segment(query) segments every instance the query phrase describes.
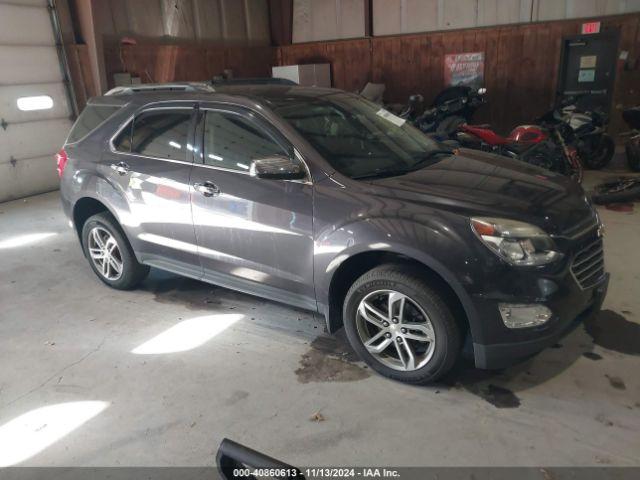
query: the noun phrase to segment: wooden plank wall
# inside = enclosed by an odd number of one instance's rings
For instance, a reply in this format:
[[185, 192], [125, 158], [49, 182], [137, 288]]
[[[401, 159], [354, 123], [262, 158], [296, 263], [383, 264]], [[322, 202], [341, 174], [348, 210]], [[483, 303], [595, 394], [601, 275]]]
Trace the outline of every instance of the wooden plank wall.
[[126, 45], [112, 44], [104, 47], [105, 65], [109, 86], [113, 87], [113, 73], [127, 72], [140, 77], [143, 83], [159, 83], [177, 81], [202, 81], [211, 80], [215, 75], [219, 75], [226, 69], [231, 69], [236, 77], [260, 77], [271, 76], [271, 68], [276, 62], [276, 50], [272, 47], [224, 46], [207, 46], [196, 44], [185, 44], [177, 45], [148, 43], [150, 44]]
[[[232, 69], [236, 77], [270, 76], [271, 66], [311, 63], [331, 63], [333, 86], [349, 91], [360, 91], [368, 81], [387, 84], [385, 100], [391, 103], [405, 103], [411, 93], [421, 93], [429, 103], [444, 86], [444, 54], [451, 53], [485, 51], [485, 83], [488, 90], [488, 105], [479, 111], [476, 121], [491, 123], [504, 132], [516, 124], [531, 121], [551, 107], [555, 96], [563, 37], [579, 34], [584, 19], [394, 36], [299, 44], [277, 47], [254, 47], [189, 44], [171, 45], [161, 44], [105, 45], [105, 61], [108, 80], [112, 83], [113, 73], [127, 71], [146, 82], [197, 81], [210, 79], [227, 68]], [[603, 29], [618, 29], [620, 33], [620, 50], [627, 50], [634, 66], [628, 71], [621, 62], [617, 71], [612, 116], [612, 132], [624, 131], [624, 124], [614, 108], [640, 103], [640, 14], [603, 18]]]
[[350, 91], [360, 91], [371, 78], [372, 66], [371, 43], [370, 39], [356, 39], [343, 41], [305, 43], [279, 47], [277, 57], [278, 65], [288, 65], [318, 63], [331, 63], [332, 83], [334, 87]]
[[[485, 51], [485, 83], [488, 90], [488, 105], [478, 113], [477, 121], [491, 123], [504, 132], [516, 124], [531, 121], [551, 107], [555, 98], [563, 37], [580, 34], [581, 24], [587, 20], [573, 20], [440, 32], [341, 41], [300, 44], [278, 47], [277, 61], [279, 65], [322, 62], [330, 62], [332, 66], [333, 86], [350, 91], [360, 90], [369, 81], [386, 84], [385, 101], [392, 103], [405, 103], [411, 93], [421, 93], [429, 102], [444, 86], [444, 54], [477, 51]], [[603, 29], [617, 28], [620, 32], [620, 50], [629, 50], [629, 58], [637, 61], [640, 54], [640, 14], [604, 18]], [[619, 64], [614, 95], [614, 108], [640, 103], [640, 64], [628, 72]], [[620, 116], [612, 110], [612, 132], [624, 129]]]

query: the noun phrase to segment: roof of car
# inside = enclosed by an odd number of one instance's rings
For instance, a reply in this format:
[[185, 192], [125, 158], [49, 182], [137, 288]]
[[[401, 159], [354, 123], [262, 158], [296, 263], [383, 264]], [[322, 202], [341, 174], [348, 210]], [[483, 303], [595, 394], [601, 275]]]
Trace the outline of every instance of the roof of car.
[[215, 100], [218, 95], [241, 97], [269, 103], [285, 100], [293, 101], [297, 100], [304, 101], [344, 92], [336, 89], [293, 85], [262, 84], [226, 85], [212, 86], [208, 84], [181, 83], [179, 84], [150, 84], [128, 87], [117, 87], [101, 97], [93, 97], [90, 103], [94, 105], [123, 105], [131, 102], [140, 103], [168, 100], [181, 100], [208, 101]]

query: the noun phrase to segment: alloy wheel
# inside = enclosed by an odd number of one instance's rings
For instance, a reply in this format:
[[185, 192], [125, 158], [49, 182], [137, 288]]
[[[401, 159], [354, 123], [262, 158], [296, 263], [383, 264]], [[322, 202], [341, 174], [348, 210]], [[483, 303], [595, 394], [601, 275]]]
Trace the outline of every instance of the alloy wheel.
[[395, 370], [408, 372], [420, 369], [430, 361], [435, 349], [435, 332], [428, 316], [419, 304], [408, 296], [393, 290], [380, 290], [369, 293], [361, 301], [357, 310], [356, 326], [359, 337], [367, 351], [377, 360], [384, 365]]
[[91, 259], [98, 272], [106, 279], [112, 281], [118, 280], [122, 276], [123, 268], [123, 262], [121, 252], [117, 242], [108, 230], [102, 227], [95, 227], [88, 233], [88, 248]]

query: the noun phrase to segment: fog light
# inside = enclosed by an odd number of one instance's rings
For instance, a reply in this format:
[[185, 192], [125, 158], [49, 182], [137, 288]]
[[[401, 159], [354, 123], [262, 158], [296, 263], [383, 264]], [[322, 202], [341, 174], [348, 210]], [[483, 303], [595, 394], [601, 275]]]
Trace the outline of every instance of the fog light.
[[544, 305], [534, 304], [513, 304], [499, 303], [499, 310], [504, 324], [509, 328], [523, 328], [537, 326], [544, 324], [551, 318], [552, 314], [551, 310]]

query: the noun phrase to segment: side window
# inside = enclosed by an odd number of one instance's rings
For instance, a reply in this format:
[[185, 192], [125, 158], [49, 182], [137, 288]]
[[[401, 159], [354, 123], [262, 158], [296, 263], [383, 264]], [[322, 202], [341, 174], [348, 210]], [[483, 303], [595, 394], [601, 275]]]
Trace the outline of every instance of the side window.
[[240, 115], [227, 112], [207, 111], [205, 119], [204, 140], [204, 164], [242, 171], [248, 171], [252, 160], [256, 158], [266, 157], [272, 155], [287, 155], [287, 151], [258, 126], [253, 124], [250, 120]]
[[[134, 119], [131, 135], [131, 153], [166, 159], [181, 160], [186, 160], [187, 146], [191, 117], [191, 110], [154, 110], [142, 113]], [[126, 148], [126, 143], [122, 146]]]

